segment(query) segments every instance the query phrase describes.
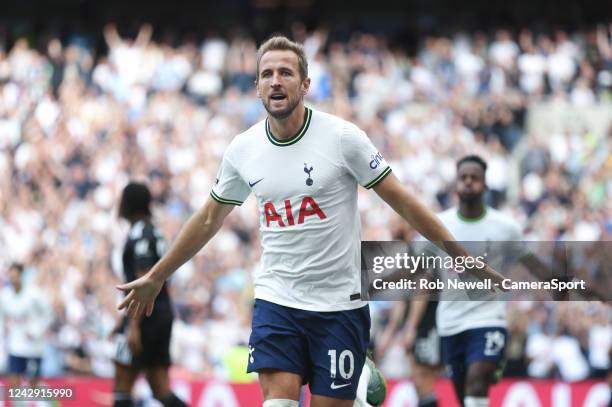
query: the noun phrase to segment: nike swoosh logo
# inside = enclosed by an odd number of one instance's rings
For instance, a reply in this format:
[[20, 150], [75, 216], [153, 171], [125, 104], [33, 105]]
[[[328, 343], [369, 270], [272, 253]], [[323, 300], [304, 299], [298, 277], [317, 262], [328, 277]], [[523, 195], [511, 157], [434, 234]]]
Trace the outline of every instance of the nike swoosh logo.
[[262, 178], [252, 183], [249, 181], [248, 183], [251, 188], [264, 179], [265, 178]]
[[335, 382], [332, 382], [330, 386], [332, 390], [334, 390], [349, 386], [352, 384], [350, 383], [348, 383], [340, 385], [336, 385]]

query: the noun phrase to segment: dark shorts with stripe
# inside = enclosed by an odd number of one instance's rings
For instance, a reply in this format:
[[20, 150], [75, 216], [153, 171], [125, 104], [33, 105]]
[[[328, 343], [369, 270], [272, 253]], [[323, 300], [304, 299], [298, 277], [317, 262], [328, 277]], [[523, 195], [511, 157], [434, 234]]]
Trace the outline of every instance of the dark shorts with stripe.
[[454, 335], [441, 337], [443, 361], [449, 371], [451, 378], [461, 378], [466, 374], [468, 366], [472, 363], [479, 361], [489, 361], [500, 364], [504, 358], [507, 333], [506, 328], [496, 327], [485, 327], [481, 328], [469, 329]]
[[440, 338], [436, 326], [436, 317], [437, 301], [428, 302], [426, 310], [418, 326], [413, 348], [411, 349], [417, 363], [435, 367], [441, 365], [441, 347]]
[[370, 318], [368, 305], [351, 311], [321, 312], [307, 311], [283, 306], [259, 299], [256, 299], [253, 313], [252, 331], [249, 342], [249, 351], [248, 372], [259, 371], [263, 369], [275, 369], [298, 374], [303, 378], [303, 382], [309, 384], [311, 393], [339, 399], [354, 400], [362, 369], [365, 362], [367, 346], [369, 342]]
[[153, 367], [167, 367], [171, 365], [170, 348], [170, 344], [173, 322], [174, 318], [172, 312], [158, 312], [149, 317], [145, 317], [140, 325], [141, 335], [142, 352], [136, 356], [132, 355], [127, 345], [127, 325], [122, 334], [117, 337], [116, 342], [115, 361], [121, 364], [141, 369]]

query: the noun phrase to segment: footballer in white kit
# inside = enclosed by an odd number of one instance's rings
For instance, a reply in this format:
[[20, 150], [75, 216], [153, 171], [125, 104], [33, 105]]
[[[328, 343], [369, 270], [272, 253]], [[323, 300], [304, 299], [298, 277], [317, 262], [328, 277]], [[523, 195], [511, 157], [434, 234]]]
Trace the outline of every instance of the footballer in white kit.
[[18, 263], [13, 263], [9, 269], [9, 274], [11, 285], [4, 288], [0, 293], [0, 319], [4, 322], [7, 339], [9, 384], [13, 386], [19, 385], [21, 378], [27, 378], [33, 382], [39, 377], [42, 359], [46, 343], [45, 334], [52, 321], [53, 314], [51, 306], [45, 299], [45, 295], [32, 284], [25, 284], [23, 280], [24, 266]]
[[[465, 246], [472, 256], [479, 256], [487, 253], [486, 262], [501, 269], [503, 259], [502, 255], [509, 255], [510, 250], [520, 255], [523, 245], [520, 241], [522, 237], [520, 228], [516, 222], [496, 209], [485, 207], [482, 214], [479, 218], [471, 219], [462, 217], [458, 208], [454, 207], [443, 212], [438, 216], [444, 224], [459, 241], [466, 242]], [[469, 329], [488, 327], [506, 328], [506, 307], [505, 302], [495, 300], [500, 294], [492, 292], [486, 294], [486, 299], [478, 300], [470, 299], [468, 293], [455, 289], [441, 292], [436, 318], [438, 332], [442, 336], [450, 336]], [[452, 277], [443, 272], [441, 276], [456, 278], [456, 272]], [[497, 258], [490, 257], [492, 253], [497, 254]], [[479, 299], [484, 296], [480, 292]], [[464, 280], [471, 279], [466, 276]]]
[[[507, 334], [506, 329], [506, 303], [499, 300], [499, 293], [488, 291], [469, 292], [456, 289], [449, 289], [445, 280], [445, 288], [440, 294], [436, 322], [441, 341], [443, 363], [449, 368], [459, 401], [466, 407], [481, 407], [488, 406], [488, 393], [490, 386], [494, 383], [504, 355]], [[521, 229], [514, 220], [494, 209], [484, 205], [486, 163], [479, 156], [466, 156], [457, 163], [457, 191], [460, 203], [459, 207], [450, 208], [439, 215], [440, 219], [457, 240], [463, 242], [471, 256], [485, 256], [487, 262], [497, 269], [501, 268], [504, 257], [510, 256], [516, 259], [523, 257], [527, 254], [521, 239]], [[442, 270], [440, 276], [445, 279], [459, 278], [459, 273]], [[461, 279], [467, 281], [477, 279], [469, 275], [461, 275]]]
[[260, 230], [263, 249], [261, 270], [255, 277], [255, 298], [309, 311], [336, 311], [360, 308], [367, 304], [360, 300], [360, 220], [357, 205], [357, 190], [358, 184], [370, 189], [392, 171], [365, 133], [352, 124], [329, 114], [306, 108], [304, 124], [293, 138], [280, 142], [271, 133], [265, 119], [234, 139], [226, 151], [211, 196], [222, 203], [241, 204], [252, 191], [257, 198], [260, 216]]
[[[311, 391], [341, 398], [353, 399], [369, 340], [370, 319], [367, 304], [360, 299], [360, 221], [357, 205], [357, 184], [370, 189], [392, 171], [366, 135], [353, 124], [325, 113], [306, 108], [304, 123], [294, 137], [284, 141], [277, 140], [269, 129], [267, 120], [258, 123], [234, 139], [226, 151], [211, 196], [221, 203], [241, 204], [252, 191], [258, 200], [263, 251], [260, 271], [254, 277], [255, 303], [248, 370], [256, 371], [266, 368], [278, 368], [301, 375], [311, 386]], [[311, 365], [324, 367], [320, 370], [307, 367]], [[309, 342], [306, 348], [301, 346], [302, 341]]]
[[[391, 173], [391, 169], [363, 131], [345, 120], [305, 107], [303, 99], [310, 85], [305, 54], [302, 46], [278, 35], [264, 42], [258, 50], [256, 90], [269, 116], [235, 138], [226, 151], [209, 199], [187, 222], [165, 256], [143, 277], [118, 287], [129, 292], [118, 308], [126, 308], [131, 316], [152, 312], [154, 301], [165, 280], [209, 241], [222, 226], [224, 218], [252, 192], [258, 200], [263, 252], [261, 269], [255, 277], [255, 302], [249, 349], [248, 371], [258, 371], [265, 407], [297, 407], [302, 383], [309, 383], [314, 407], [352, 407], [365, 359], [369, 337], [370, 319], [367, 303], [361, 300], [360, 225], [357, 203], [358, 184], [372, 189], [397, 212], [427, 238], [445, 243], [446, 250], [454, 256], [466, 255], [436, 216], [409, 193]], [[485, 274], [501, 277], [491, 269], [484, 269]]]

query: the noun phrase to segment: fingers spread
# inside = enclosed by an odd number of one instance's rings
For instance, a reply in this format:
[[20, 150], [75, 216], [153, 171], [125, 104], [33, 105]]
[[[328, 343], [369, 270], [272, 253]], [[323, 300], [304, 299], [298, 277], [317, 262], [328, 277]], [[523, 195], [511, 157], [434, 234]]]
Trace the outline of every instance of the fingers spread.
[[133, 317], [134, 315], [135, 308], [137, 305], [136, 301], [135, 300], [131, 300], [129, 304], [127, 310], [127, 314], [129, 317]]
[[138, 318], [140, 313], [141, 308], [142, 308], [139, 302], [134, 301], [134, 305], [135, 304], [132, 311], [132, 315], [134, 318]]
[[151, 316], [153, 311], [154, 305], [154, 303], [152, 302], [147, 305], [146, 313], [147, 317]]
[[131, 291], [118, 306], [118, 310], [121, 310], [125, 308], [131, 302], [134, 297], [135, 293], [134, 291]]

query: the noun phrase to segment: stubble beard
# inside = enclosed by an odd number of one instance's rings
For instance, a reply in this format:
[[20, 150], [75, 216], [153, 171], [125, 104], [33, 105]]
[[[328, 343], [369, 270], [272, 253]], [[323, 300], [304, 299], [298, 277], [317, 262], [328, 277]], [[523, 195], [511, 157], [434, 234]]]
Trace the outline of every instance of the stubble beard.
[[288, 99], [288, 105], [285, 109], [273, 111], [271, 110], [269, 102], [263, 102], [264, 107], [268, 113], [271, 117], [278, 120], [282, 120], [288, 118], [293, 112], [301, 100], [297, 97], [294, 99]]

